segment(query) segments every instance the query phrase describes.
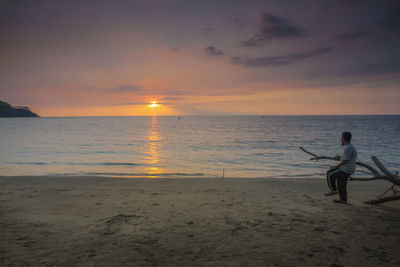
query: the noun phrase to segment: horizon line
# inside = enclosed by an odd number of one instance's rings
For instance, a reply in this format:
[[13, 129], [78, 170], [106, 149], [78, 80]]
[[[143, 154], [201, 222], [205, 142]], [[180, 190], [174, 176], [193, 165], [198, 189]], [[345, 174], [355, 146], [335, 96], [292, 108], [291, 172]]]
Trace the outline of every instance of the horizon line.
[[[94, 116], [90, 115], [74, 116], [49, 116], [31, 117], [28, 118], [85, 118], [94, 117], [92, 118], [99, 117], [190, 117], [213, 116], [222, 116], [226, 117], [233, 116], [271, 116], [269, 117], [276, 116], [400, 116], [400, 114], [390, 114], [384, 113], [386, 114], [203, 114], [181, 115], [130, 115], [122, 116], [108, 115]], [[1, 118], [27, 118], [25, 117], [0, 117]]]

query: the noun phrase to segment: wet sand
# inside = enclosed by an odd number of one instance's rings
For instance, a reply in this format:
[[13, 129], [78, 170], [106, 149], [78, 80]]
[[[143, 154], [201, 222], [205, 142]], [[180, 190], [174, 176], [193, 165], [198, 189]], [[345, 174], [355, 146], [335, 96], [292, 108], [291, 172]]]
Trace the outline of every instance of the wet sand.
[[400, 201], [375, 206], [362, 203], [387, 190], [390, 184], [386, 182], [349, 182], [349, 205], [334, 204], [331, 197], [323, 196], [327, 189], [324, 179], [129, 179], [91, 177], [0, 177], [0, 266], [132, 266], [136, 265], [203, 266], [400, 266]]

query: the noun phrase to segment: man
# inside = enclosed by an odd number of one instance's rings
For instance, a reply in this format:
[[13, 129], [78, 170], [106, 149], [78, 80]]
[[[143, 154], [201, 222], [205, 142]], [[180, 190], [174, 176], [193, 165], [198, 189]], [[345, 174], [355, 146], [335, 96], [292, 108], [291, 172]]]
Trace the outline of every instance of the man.
[[327, 181], [330, 192], [324, 195], [329, 196], [337, 194], [337, 188], [339, 193], [340, 199], [336, 200], [332, 200], [336, 203], [340, 203], [345, 204], [347, 203], [347, 189], [346, 191], [347, 181], [349, 176], [354, 173], [356, 167], [357, 151], [355, 147], [351, 144], [351, 140], [352, 136], [350, 132], [343, 132], [341, 140], [342, 144], [345, 148], [341, 158], [341, 162], [335, 166], [331, 166], [329, 171], [327, 173]]

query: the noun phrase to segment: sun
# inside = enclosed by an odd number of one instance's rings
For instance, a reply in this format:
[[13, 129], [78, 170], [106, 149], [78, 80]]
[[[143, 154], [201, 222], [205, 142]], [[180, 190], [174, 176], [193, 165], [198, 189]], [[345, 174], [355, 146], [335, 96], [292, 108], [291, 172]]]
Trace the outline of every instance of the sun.
[[148, 105], [149, 108], [155, 108], [159, 107], [159, 104], [157, 104], [157, 101], [151, 101], [151, 104]]

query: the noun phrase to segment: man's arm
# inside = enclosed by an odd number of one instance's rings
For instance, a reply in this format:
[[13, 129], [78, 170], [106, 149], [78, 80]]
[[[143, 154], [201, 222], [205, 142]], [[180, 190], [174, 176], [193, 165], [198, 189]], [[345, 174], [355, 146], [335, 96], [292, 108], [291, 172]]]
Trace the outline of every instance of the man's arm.
[[338, 168], [343, 165], [344, 165], [350, 161], [348, 160], [342, 160], [340, 163], [335, 166], [332, 166], [330, 167], [331, 169]]
[[343, 157], [344, 156], [342, 161], [338, 164], [336, 166], [332, 166], [330, 167], [331, 169], [338, 168], [343, 165], [344, 165], [349, 162], [349, 161], [351, 157], [351, 151], [347, 148], [346, 148], [343, 153]]

